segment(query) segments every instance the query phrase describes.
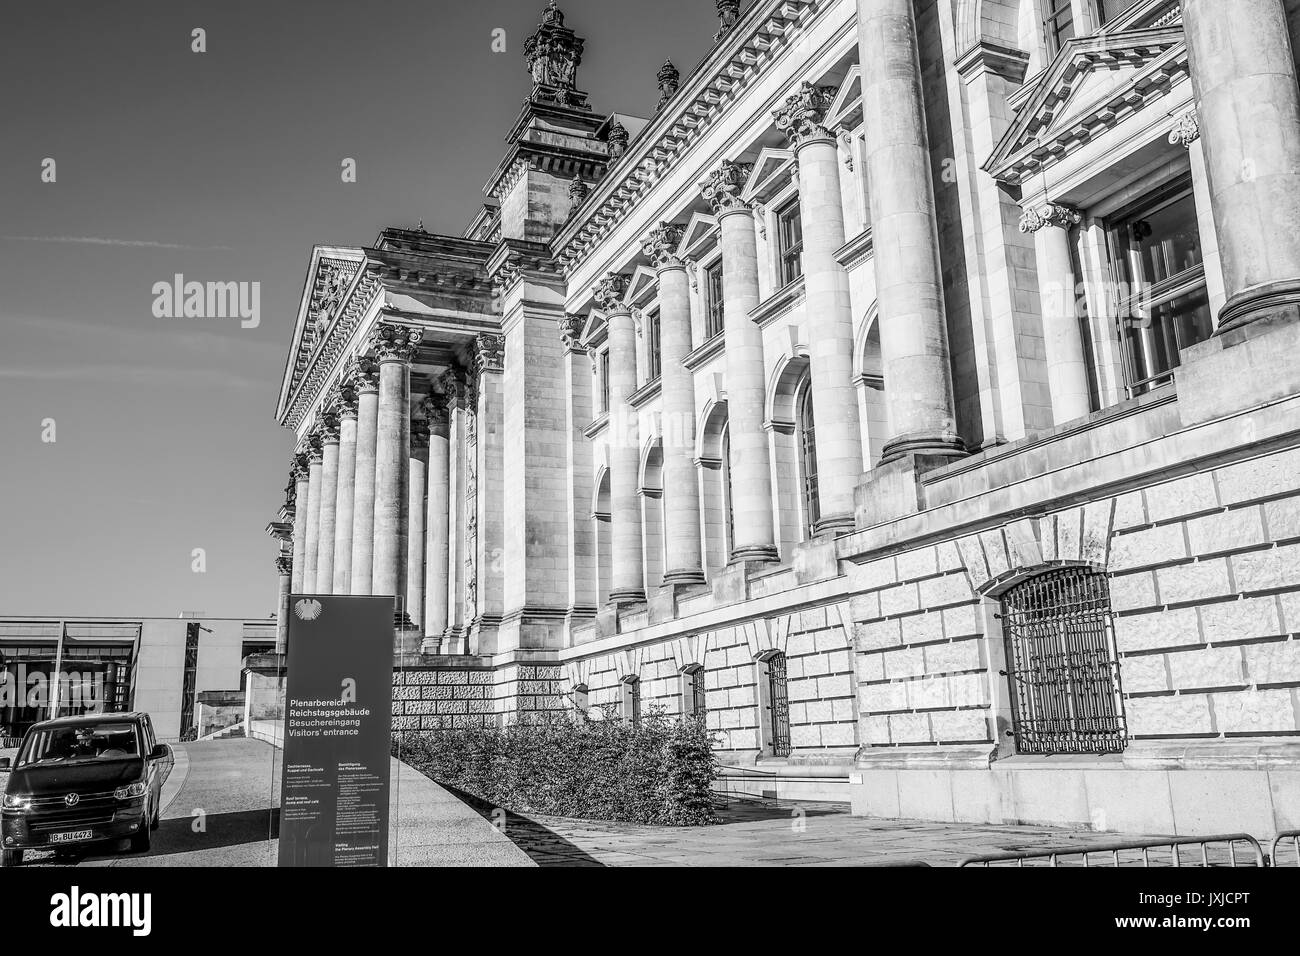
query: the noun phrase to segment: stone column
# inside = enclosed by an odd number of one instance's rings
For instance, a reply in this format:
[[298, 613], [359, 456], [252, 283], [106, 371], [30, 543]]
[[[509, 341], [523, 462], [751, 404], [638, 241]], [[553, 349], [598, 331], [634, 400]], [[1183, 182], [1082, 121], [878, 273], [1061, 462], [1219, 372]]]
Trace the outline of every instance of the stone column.
[[833, 87], [819, 87], [807, 82], [775, 114], [777, 127], [785, 132], [792, 144], [798, 165], [807, 333], [816, 439], [817, 483], [820, 515], [814, 531], [840, 533], [854, 530], [854, 492], [863, 470], [862, 437], [856, 386], [853, 379], [854, 339], [848, 273], [834, 255], [846, 242], [839, 169], [840, 163], [835, 135], [823, 124], [836, 92]]
[[1203, 263], [1210, 314], [1216, 319], [1226, 302], [1217, 228], [1215, 221], [1203, 146], [1200, 140], [1200, 129], [1196, 110], [1193, 106], [1180, 116], [1168, 138], [1169, 143], [1187, 148], [1193, 186], [1193, 192], [1200, 243], [1203, 253]]
[[685, 264], [676, 252], [684, 230], [679, 226], [663, 222], [648, 235], [642, 249], [658, 270], [660, 310], [661, 406], [660, 423], [663, 460], [663, 515], [666, 552], [663, 583], [685, 585], [703, 583], [698, 482], [694, 463], [695, 441], [695, 412], [693, 376], [682, 362], [691, 350], [691, 318], [689, 281]]
[[473, 653], [491, 653], [495, 650], [496, 632], [504, 611], [504, 510], [508, 506], [504, 491], [505, 419], [503, 404], [504, 336], [493, 333], [480, 333], [475, 339], [472, 382], [467, 388], [466, 400], [471, 411], [466, 420], [466, 436], [469, 453], [466, 478], [467, 536], [466, 599], [466, 622], [470, 629], [469, 649]]
[[730, 481], [734, 537], [729, 562], [777, 560], [769, 445], [763, 425], [766, 391], [761, 329], [749, 317], [759, 298], [757, 245], [751, 204], [740, 199], [740, 193], [751, 167], [725, 161], [702, 185], [703, 197], [709, 202], [720, 223], [722, 253], [728, 425], [730, 440]]
[[1088, 415], [1091, 410], [1084, 341], [1076, 308], [1077, 284], [1070, 254], [1070, 228], [1081, 223], [1082, 217], [1078, 211], [1063, 205], [1047, 202], [1030, 207], [1023, 215], [1019, 227], [1021, 232], [1032, 234], [1035, 242], [1047, 376], [1054, 423], [1058, 425]]
[[379, 365], [369, 356], [358, 356], [353, 362], [349, 370], [358, 392], [357, 436], [354, 487], [353, 519], [350, 593], [354, 595], [372, 595], [373, 571], [374, 518], [379, 378]]
[[470, 416], [467, 385], [464, 370], [452, 368], [442, 374], [439, 384], [447, 400], [448, 414], [449, 490], [448, 513], [447, 624], [442, 637], [441, 652], [445, 654], [465, 653], [467, 647], [465, 610], [468, 530], [466, 526], [468, 496], [466, 487], [469, 443], [466, 429]]
[[580, 340], [587, 320], [581, 315], [566, 315], [558, 320], [564, 352], [564, 374], [567, 430], [566, 457], [566, 509], [568, 520], [568, 536], [572, 551], [568, 572], [569, 627], [591, 618], [599, 601], [598, 560], [596, 535], [591, 517], [594, 475], [592, 442], [586, 437], [585, 430], [594, 417], [590, 360]]
[[858, 24], [867, 173], [879, 310], [881, 352], [892, 435], [884, 446], [882, 461], [913, 453], [964, 455], [964, 446], [957, 432], [945, 320], [936, 213], [925, 120], [913, 0], [858, 0]]
[[293, 589], [292, 581], [294, 564], [291, 554], [283, 552], [275, 558], [278, 575], [276, 654], [283, 654], [287, 652], [287, 636], [290, 605], [290, 596]]
[[350, 382], [345, 382], [340, 392], [339, 413], [340, 433], [337, 489], [335, 511], [335, 522], [332, 579], [330, 593], [342, 595], [351, 594], [351, 576], [353, 541], [358, 413], [358, 394]]
[[406, 607], [413, 623], [423, 634], [426, 572], [425, 568], [426, 506], [425, 498], [428, 479], [430, 432], [429, 423], [421, 418], [410, 422], [410, 453], [408, 475], [408, 536], [406, 598]]
[[422, 653], [436, 654], [441, 650], [444, 633], [448, 625], [448, 595], [450, 504], [450, 461], [449, 418], [446, 395], [434, 390], [422, 405], [429, 431], [425, 566], [426, 570], [424, 605], [422, 620], [424, 637]]
[[315, 593], [316, 579], [316, 570], [320, 532], [320, 515], [322, 495], [323, 448], [319, 433], [314, 428], [308, 439], [308, 475], [307, 522], [305, 543], [303, 577], [303, 587], [306, 593]]
[[410, 366], [422, 334], [418, 329], [384, 322], [377, 326], [370, 345], [378, 356], [380, 371], [376, 448], [372, 591], [376, 595], [391, 595], [404, 601], [407, 569], [407, 493], [410, 450], [409, 412]]
[[612, 577], [609, 599], [613, 604], [645, 600], [640, 504], [637, 492], [639, 460], [639, 431], [636, 411], [626, 400], [636, 389], [636, 334], [630, 308], [622, 301], [630, 279], [626, 274], [609, 273], [596, 289], [596, 302], [606, 314], [609, 355], [609, 419], [607, 429], [609, 453], [612, 524]]
[[340, 422], [337, 415], [330, 411], [322, 417], [321, 429], [322, 449], [321, 496], [319, 520], [320, 526], [316, 564], [315, 593], [332, 594], [338, 476], [340, 451]]
[[306, 563], [306, 547], [310, 490], [309, 477], [309, 456], [303, 452], [294, 456], [292, 471], [292, 476], [295, 483], [295, 512], [293, 526], [293, 554], [291, 588], [293, 593], [304, 593], [304, 571]]
[[1183, 0], [1183, 22], [1228, 300], [1217, 320], [1220, 333], [1263, 319], [1300, 319], [1300, 93], [1297, 89], [1297, 73], [1283, 0]]

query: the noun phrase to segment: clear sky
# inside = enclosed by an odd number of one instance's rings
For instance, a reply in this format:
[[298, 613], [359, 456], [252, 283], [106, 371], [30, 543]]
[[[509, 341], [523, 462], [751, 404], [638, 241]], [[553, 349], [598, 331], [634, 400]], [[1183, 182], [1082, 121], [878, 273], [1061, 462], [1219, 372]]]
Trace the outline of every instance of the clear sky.
[[[274, 609], [276, 543], [264, 534], [287, 484], [293, 434], [273, 422], [275, 403], [312, 244], [369, 244], [386, 224], [459, 235], [476, 208], [529, 86], [520, 46], [539, 21], [546, 0], [127, 0], [8, 4], [0, 29], [0, 615], [164, 615], [195, 609], [211, 616], [268, 617]], [[710, 48], [717, 23], [713, 0], [560, 0], [569, 25], [588, 41], [578, 80], [597, 111], [650, 115], [657, 100], [655, 73], [667, 57], [687, 76]], [[243, 329], [237, 319], [155, 318], [152, 287], [178, 274], [195, 281], [260, 282], [261, 324]], [[343, 184], [339, 164], [348, 156], [357, 160], [358, 182]], [[193, 28], [205, 28], [207, 53], [191, 52]], [[505, 29], [507, 52], [492, 52], [493, 30]], [[54, 158], [56, 182], [41, 182], [45, 159]], [[204, 549], [205, 571], [195, 572], [193, 550]]]

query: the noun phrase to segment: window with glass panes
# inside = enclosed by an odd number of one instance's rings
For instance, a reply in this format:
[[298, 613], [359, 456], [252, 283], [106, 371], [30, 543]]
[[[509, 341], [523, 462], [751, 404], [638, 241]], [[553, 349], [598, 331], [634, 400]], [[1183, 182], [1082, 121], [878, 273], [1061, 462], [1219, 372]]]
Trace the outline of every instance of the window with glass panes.
[[609, 412], [610, 399], [609, 368], [609, 352], [607, 348], [599, 353], [598, 370], [599, 378], [600, 400], [599, 412], [605, 413]]
[[661, 357], [660, 334], [661, 326], [659, 309], [655, 308], [645, 318], [647, 345], [647, 380], [652, 381], [661, 375]]
[[1118, 329], [1124, 358], [1126, 385], [1131, 397], [1168, 382], [1180, 361], [1179, 351], [1208, 338], [1214, 330], [1206, 286], [1202, 249], [1190, 176], [1184, 176], [1149, 195], [1111, 219], [1108, 224], [1111, 258], [1119, 293]]
[[1065, 42], [1076, 35], [1076, 26], [1072, 4], [1073, 0], [1042, 0], [1044, 19], [1044, 26], [1049, 49], [1053, 54], [1059, 51]]
[[780, 259], [780, 284], [783, 286], [802, 276], [802, 251], [803, 241], [799, 202], [796, 200], [786, 205], [777, 213], [778, 244]]
[[1109, 24], [1134, 5], [1137, 0], [1097, 0], [1097, 10], [1099, 22], [1103, 26]]
[[724, 331], [723, 273], [721, 260], [705, 268], [705, 296], [706, 300], [705, 327], [705, 340], [711, 339]]

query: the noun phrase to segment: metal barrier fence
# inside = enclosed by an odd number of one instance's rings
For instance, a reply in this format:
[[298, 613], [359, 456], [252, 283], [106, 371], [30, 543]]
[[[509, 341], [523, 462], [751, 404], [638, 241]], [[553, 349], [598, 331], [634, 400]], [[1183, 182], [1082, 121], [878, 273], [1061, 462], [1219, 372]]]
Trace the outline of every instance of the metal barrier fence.
[[[1280, 831], [1275, 837], [1270, 847], [1269, 858], [1273, 867], [1283, 866], [1294, 867], [1300, 867], [1300, 830]], [[1283, 858], [1282, 850], [1286, 851]]]
[[967, 857], [958, 864], [962, 867], [1000, 865], [1012, 866], [1079, 867], [1099, 866], [1104, 867], [1264, 867], [1268, 863], [1259, 842], [1249, 834], [1238, 833], [1213, 836], [1119, 842], [1074, 848], [1044, 850], [1025, 853], [1004, 853]]

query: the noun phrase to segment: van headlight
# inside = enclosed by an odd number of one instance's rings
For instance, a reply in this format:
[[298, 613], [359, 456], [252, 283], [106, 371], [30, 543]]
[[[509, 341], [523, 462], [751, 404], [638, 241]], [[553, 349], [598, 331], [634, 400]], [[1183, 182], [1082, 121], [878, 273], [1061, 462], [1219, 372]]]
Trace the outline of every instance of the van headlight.
[[142, 782], [136, 782], [127, 786], [116, 788], [113, 795], [119, 800], [126, 800], [138, 798], [144, 796], [146, 792], [146, 784]]
[[10, 795], [12, 794], [4, 794], [2, 803], [3, 809], [10, 810], [25, 810], [30, 808], [32, 798], [28, 796]]

